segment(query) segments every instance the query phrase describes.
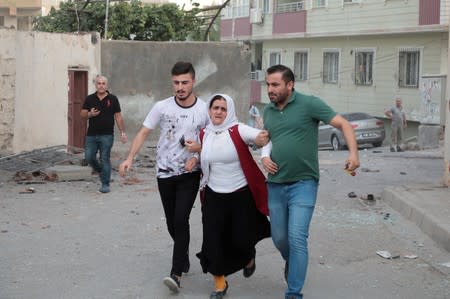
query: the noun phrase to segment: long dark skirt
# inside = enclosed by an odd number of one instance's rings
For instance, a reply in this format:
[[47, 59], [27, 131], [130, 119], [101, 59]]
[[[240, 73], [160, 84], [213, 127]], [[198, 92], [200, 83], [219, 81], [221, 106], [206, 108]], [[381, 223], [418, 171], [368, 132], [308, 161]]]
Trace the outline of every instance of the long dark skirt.
[[264, 238], [270, 237], [270, 224], [266, 216], [259, 212], [256, 207], [248, 186], [232, 193], [217, 193], [206, 186], [202, 208], [203, 236], [203, 242], [201, 251], [196, 255], [199, 259], [204, 273], [210, 273], [214, 275], [228, 275], [243, 269], [255, 255], [255, 246], [257, 242]]

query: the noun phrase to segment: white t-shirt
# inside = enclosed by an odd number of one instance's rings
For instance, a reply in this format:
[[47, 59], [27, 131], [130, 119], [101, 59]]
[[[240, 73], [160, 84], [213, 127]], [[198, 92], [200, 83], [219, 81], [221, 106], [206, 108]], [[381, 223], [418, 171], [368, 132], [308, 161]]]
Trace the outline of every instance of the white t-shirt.
[[[180, 139], [190, 140], [194, 140], [198, 142], [200, 129], [205, 127], [208, 122], [207, 108], [205, 102], [198, 98], [192, 106], [188, 107], [183, 107], [178, 104], [173, 96], [156, 103], [152, 108], [146, 117], [143, 123], [144, 127], [154, 130], [159, 124], [160, 128], [160, 135], [157, 147], [156, 167], [157, 171], [156, 175], [160, 178], [165, 178], [186, 173], [184, 169], [185, 162], [196, 154], [187, 151], [180, 143]], [[193, 170], [199, 170], [199, 164]]]
[[[211, 134], [206, 138], [214, 138], [208, 157], [202, 157], [209, 161], [209, 177], [207, 185], [216, 192], [221, 193], [229, 193], [234, 191], [247, 185], [247, 181], [241, 167], [237, 151], [227, 129], [219, 134]], [[247, 125], [240, 123], [239, 126], [239, 132], [241, 137], [245, 143], [253, 142], [260, 131]]]

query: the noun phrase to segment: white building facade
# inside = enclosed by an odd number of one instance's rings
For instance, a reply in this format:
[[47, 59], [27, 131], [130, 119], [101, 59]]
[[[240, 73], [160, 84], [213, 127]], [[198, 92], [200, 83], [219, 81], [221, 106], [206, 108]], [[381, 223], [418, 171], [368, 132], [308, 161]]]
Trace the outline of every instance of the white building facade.
[[[441, 104], [445, 107], [445, 85], [447, 72], [450, 0], [252, 0], [232, 0], [223, 12], [221, 28], [221, 41], [241, 41], [249, 45], [252, 52], [252, 64], [249, 70], [253, 79], [250, 102], [268, 102], [264, 80], [264, 71], [269, 66], [280, 63], [293, 68], [296, 78], [295, 88], [302, 92], [319, 96], [340, 112], [363, 111], [378, 117], [384, 117], [384, 111], [393, 104], [395, 97], [401, 97], [409, 120], [420, 122], [429, 113], [434, 121], [443, 124]], [[427, 94], [436, 93], [440, 93], [432, 99], [433, 103], [426, 102]]]

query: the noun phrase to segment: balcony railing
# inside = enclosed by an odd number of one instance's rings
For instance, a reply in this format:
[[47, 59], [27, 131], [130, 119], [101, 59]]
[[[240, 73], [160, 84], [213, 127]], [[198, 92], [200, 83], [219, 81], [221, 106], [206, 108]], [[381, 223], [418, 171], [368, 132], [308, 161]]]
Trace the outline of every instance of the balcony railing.
[[300, 11], [305, 9], [305, 5], [304, 1], [298, 1], [300, 2], [284, 3], [280, 3], [276, 5], [276, 11], [274, 12], [278, 13], [295, 12]]

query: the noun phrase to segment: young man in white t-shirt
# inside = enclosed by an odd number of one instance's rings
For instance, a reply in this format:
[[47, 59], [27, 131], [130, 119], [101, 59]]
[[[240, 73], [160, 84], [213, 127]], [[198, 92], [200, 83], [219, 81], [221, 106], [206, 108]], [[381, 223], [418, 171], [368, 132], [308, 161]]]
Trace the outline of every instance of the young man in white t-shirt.
[[208, 118], [206, 104], [192, 93], [195, 80], [195, 70], [190, 62], [177, 62], [172, 69], [172, 84], [175, 95], [160, 101], [155, 104], [146, 117], [140, 130], [133, 141], [126, 160], [119, 167], [119, 172], [123, 177], [132, 165], [133, 159], [151, 132], [154, 128], [160, 127], [160, 134], [157, 146], [156, 169], [157, 182], [166, 218], [168, 230], [174, 242], [171, 271], [169, 276], [164, 278], [164, 282], [173, 292], [178, 292], [182, 273], [187, 273], [190, 267], [189, 258], [189, 243], [190, 239], [189, 216], [199, 188], [200, 175], [199, 158], [195, 148], [200, 130], [208, 124]]

